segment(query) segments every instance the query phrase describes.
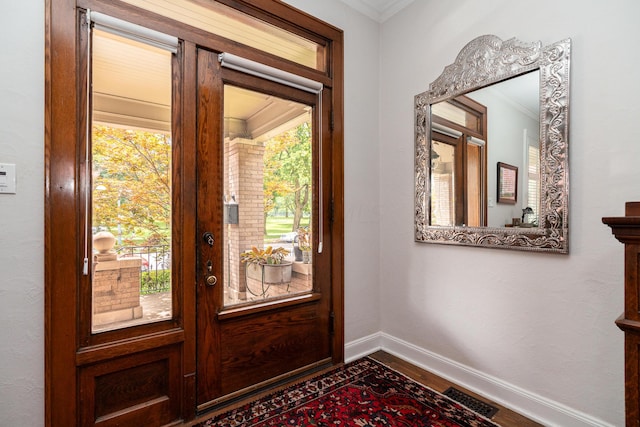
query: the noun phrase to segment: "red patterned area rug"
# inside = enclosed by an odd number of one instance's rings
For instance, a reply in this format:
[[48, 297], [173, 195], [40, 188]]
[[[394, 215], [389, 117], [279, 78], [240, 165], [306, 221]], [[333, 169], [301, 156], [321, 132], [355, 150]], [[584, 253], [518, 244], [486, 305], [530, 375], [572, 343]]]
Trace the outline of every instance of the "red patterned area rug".
[[441, 394], [414, 381], [371, 358], [365, 357], [341, 367], [212, 418], [197, 425], [201, 427], [212, 427], [253, 426], [257, 427], [278, 426], [305, 427], [309, 426], [320, 427], [338, 426], [345, 427], [376, 427], [380, 426], [417, 427], [494, 427], [498, 425]]

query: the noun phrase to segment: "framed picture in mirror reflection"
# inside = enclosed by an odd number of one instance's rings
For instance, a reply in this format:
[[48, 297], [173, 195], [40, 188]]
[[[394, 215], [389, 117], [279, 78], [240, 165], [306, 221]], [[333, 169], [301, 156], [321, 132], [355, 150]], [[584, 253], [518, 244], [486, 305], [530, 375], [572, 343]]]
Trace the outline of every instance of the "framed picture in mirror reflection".
[[498, 203], [511, 204], [516, 204], [517, 200], [518, 174], [518, 167], [501, 162], [497, 162], [497, 199]]

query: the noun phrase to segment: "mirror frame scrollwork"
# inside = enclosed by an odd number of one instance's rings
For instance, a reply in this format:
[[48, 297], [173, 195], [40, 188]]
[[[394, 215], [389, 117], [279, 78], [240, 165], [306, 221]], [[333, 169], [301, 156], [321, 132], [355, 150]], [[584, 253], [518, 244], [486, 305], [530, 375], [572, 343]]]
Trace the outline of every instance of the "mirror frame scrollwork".
[[[430, 85], [428, 90], [415, 96], [415, 241], [420, 242], [558, 253], [568, 253], [569, 247], [568, 237], [569, 179], [568, 163], [570, 38], [543, 47], [541, 42], [525, 43], [514, 38], [504, 41], [494, 35], [484, 35], [473, 40], [460, 51], [454, 63], [446, 67], [440, 76]], [[431, 105], [534, 70], [540, 70], [540, 143], [541, 181], [540, 220], [538, 228], [510, 228], [450, 226], [430, 226]]]

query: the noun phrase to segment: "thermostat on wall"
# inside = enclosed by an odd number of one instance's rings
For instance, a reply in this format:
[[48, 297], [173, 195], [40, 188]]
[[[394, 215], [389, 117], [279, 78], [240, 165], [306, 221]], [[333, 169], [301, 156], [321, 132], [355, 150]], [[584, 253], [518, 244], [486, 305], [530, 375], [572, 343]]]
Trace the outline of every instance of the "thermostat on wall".
[[14, 164], [10, 164], [0, 163], [0, 194], [16, 194], [16, 171], [15, 173], [16, 165]]

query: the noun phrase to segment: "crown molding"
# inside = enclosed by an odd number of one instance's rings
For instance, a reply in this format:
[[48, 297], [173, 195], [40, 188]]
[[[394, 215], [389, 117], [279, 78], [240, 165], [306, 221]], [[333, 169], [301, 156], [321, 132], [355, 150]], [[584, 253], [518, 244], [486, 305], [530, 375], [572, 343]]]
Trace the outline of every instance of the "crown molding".
[[414, 1], [415, 0], [340, 0], [344, 3], [375, 21], [382, 23]]

